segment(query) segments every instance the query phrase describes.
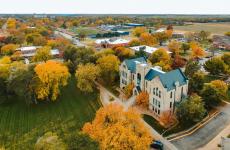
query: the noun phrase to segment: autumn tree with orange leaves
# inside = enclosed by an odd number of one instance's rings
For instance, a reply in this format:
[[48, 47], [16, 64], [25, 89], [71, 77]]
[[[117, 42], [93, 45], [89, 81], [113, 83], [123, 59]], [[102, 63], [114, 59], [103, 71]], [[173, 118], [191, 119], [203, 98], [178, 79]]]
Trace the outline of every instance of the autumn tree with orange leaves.
[[144, 45], [153, 46], [157, 44], [157, 39], [150, 34], [148, 33], [142, 33], [140, 36], [140, 40], [142, 45]]
[[142, 91], [136, 98], [136, 104], [142, 107], [143, 107], [147, 108], [149, 105], [149, 96], [148, 92], [144, 91]]
[[195, 42], [191, 42], [190, 45], [192, 52], [191, 57], [194, 58], [201, 58], [205, 56], [205, 51]]
[[67, 85], [67, 81], [70, 76], [70, 74], [67, 67], [58, 62], [52, 61], [48, 61], [45, 63], [39, 64], [35, 67], [36, 79], [37, 84], [35, 88], [35, 93], [38, 99], [42, 100], [46, 99], [50, 100], [55, 101], [60, 93], [60, 87], [65, 86]]
[[101, 108], [97, 111], [95, 119], [90, 123], [86, 123], [83, 128], [83, 132], [87, 134], [93, 139], [99, 142], [100, 146], [100, 149], [105, 150], [109, 149], [112, 150], [148, 150], [151, 143], [153, 139], [150, 134], [148, 130], [143, 123], [140, 115], [137, 111], [133, 109], [128, 109], [126, 112], [124, 109], [121, 105], [117, 104], [111, 104]]
[[140, 37], [142, 33], [144, 33], [148, 30], [144, 27], [136, 27], [135, 29], [134, 27], [132, 34], [137, 37]]

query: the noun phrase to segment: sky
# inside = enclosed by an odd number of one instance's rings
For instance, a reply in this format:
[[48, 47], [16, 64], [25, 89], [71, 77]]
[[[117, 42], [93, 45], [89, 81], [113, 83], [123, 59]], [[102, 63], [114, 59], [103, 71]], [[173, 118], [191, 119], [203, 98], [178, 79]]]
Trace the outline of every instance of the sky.
[[3, 14], [10, 13], [33, 13], [60, 14], [64, 13], [73, 14], [230, 14], [230, 0], [0, 0], [0, 14], [5, 13]]

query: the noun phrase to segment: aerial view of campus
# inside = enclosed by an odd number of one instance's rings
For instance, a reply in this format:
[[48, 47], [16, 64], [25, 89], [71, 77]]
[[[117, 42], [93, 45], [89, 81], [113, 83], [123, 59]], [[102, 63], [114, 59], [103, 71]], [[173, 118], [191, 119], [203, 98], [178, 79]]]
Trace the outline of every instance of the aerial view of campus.
[[226, 0], [195, 0], [191, 1], [173, 0], [99, 0], [95, 1], [85, 0], [71, 1], [59, 0], [55, 1], [51, 0], [0, 0], [0, 142], [0, 150], [230, 150], [230, 3]]

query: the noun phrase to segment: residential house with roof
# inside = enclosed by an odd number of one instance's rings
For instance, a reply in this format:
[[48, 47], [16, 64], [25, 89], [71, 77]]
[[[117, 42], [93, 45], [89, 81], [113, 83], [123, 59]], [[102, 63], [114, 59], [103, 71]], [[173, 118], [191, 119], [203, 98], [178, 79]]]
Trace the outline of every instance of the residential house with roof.
[[[29, 58], [33, 57], [36, 53], [39, 48], [41, 48], [41, 46], [29, 46], [25, 47], [21, 47], [17, 49], [16, 50], [16, 51], [20, 51], [22, 56], [22, 57]], [[59, 57], [60, 53], [61, 52], [57, 49], [52, 49], [50, 52], [52, 56], [57, 57]]]
[[162, 71], [161, 67], [157, 66], [153, 67], [147, 63], [147, 60], [143, 57], [139, 58], [124, 60], [120, 66], [120, 88], [124, 89], [128, 84], [133, 83], [135, 86], [133, 90], [133, 96], [137, 96], [141, 91], [147, 91], [149, 95], [149, 109], [153, 111], [155, 119], [159, 120], [163, 113], [164, 112], [170, 112], [172, 115], [175, 111], [175, 106], [182, 101], [183, 98], [187, 97], [188, 89], [188, 79], [180, 69], [178, 69], [167, 72]]
[[213, 38], [213, 47], [218, 49], [225, 50], [230, 50], [230, 37], [228, 36], [214, 35]]

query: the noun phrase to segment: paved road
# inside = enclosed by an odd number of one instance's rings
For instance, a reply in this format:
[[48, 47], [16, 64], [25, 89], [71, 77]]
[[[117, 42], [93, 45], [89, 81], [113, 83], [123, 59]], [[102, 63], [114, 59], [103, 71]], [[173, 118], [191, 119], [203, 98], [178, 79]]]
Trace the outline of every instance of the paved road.
[[72, 41], [73, 44], [80, 47], [86, 47], [86, 45], [82, 43], [78, 40], [73, 37], [72, 35], [59, 31], [55, 31], [54, 34], [63, 36], [65, 38], [71, 41]]
[[194, 133], [193, 134], [180, 139], [172, 141], [173, 144], [180, 150], [193, 150], [202, 147], [208, 143], [214, 138], [224, 129], [230, 124], [230, 106], [229, 104], [225, 106], [220, 108], [221, 109], [221, 113], [214, 118], [207, 124], [205, 126], [198, 130]]

